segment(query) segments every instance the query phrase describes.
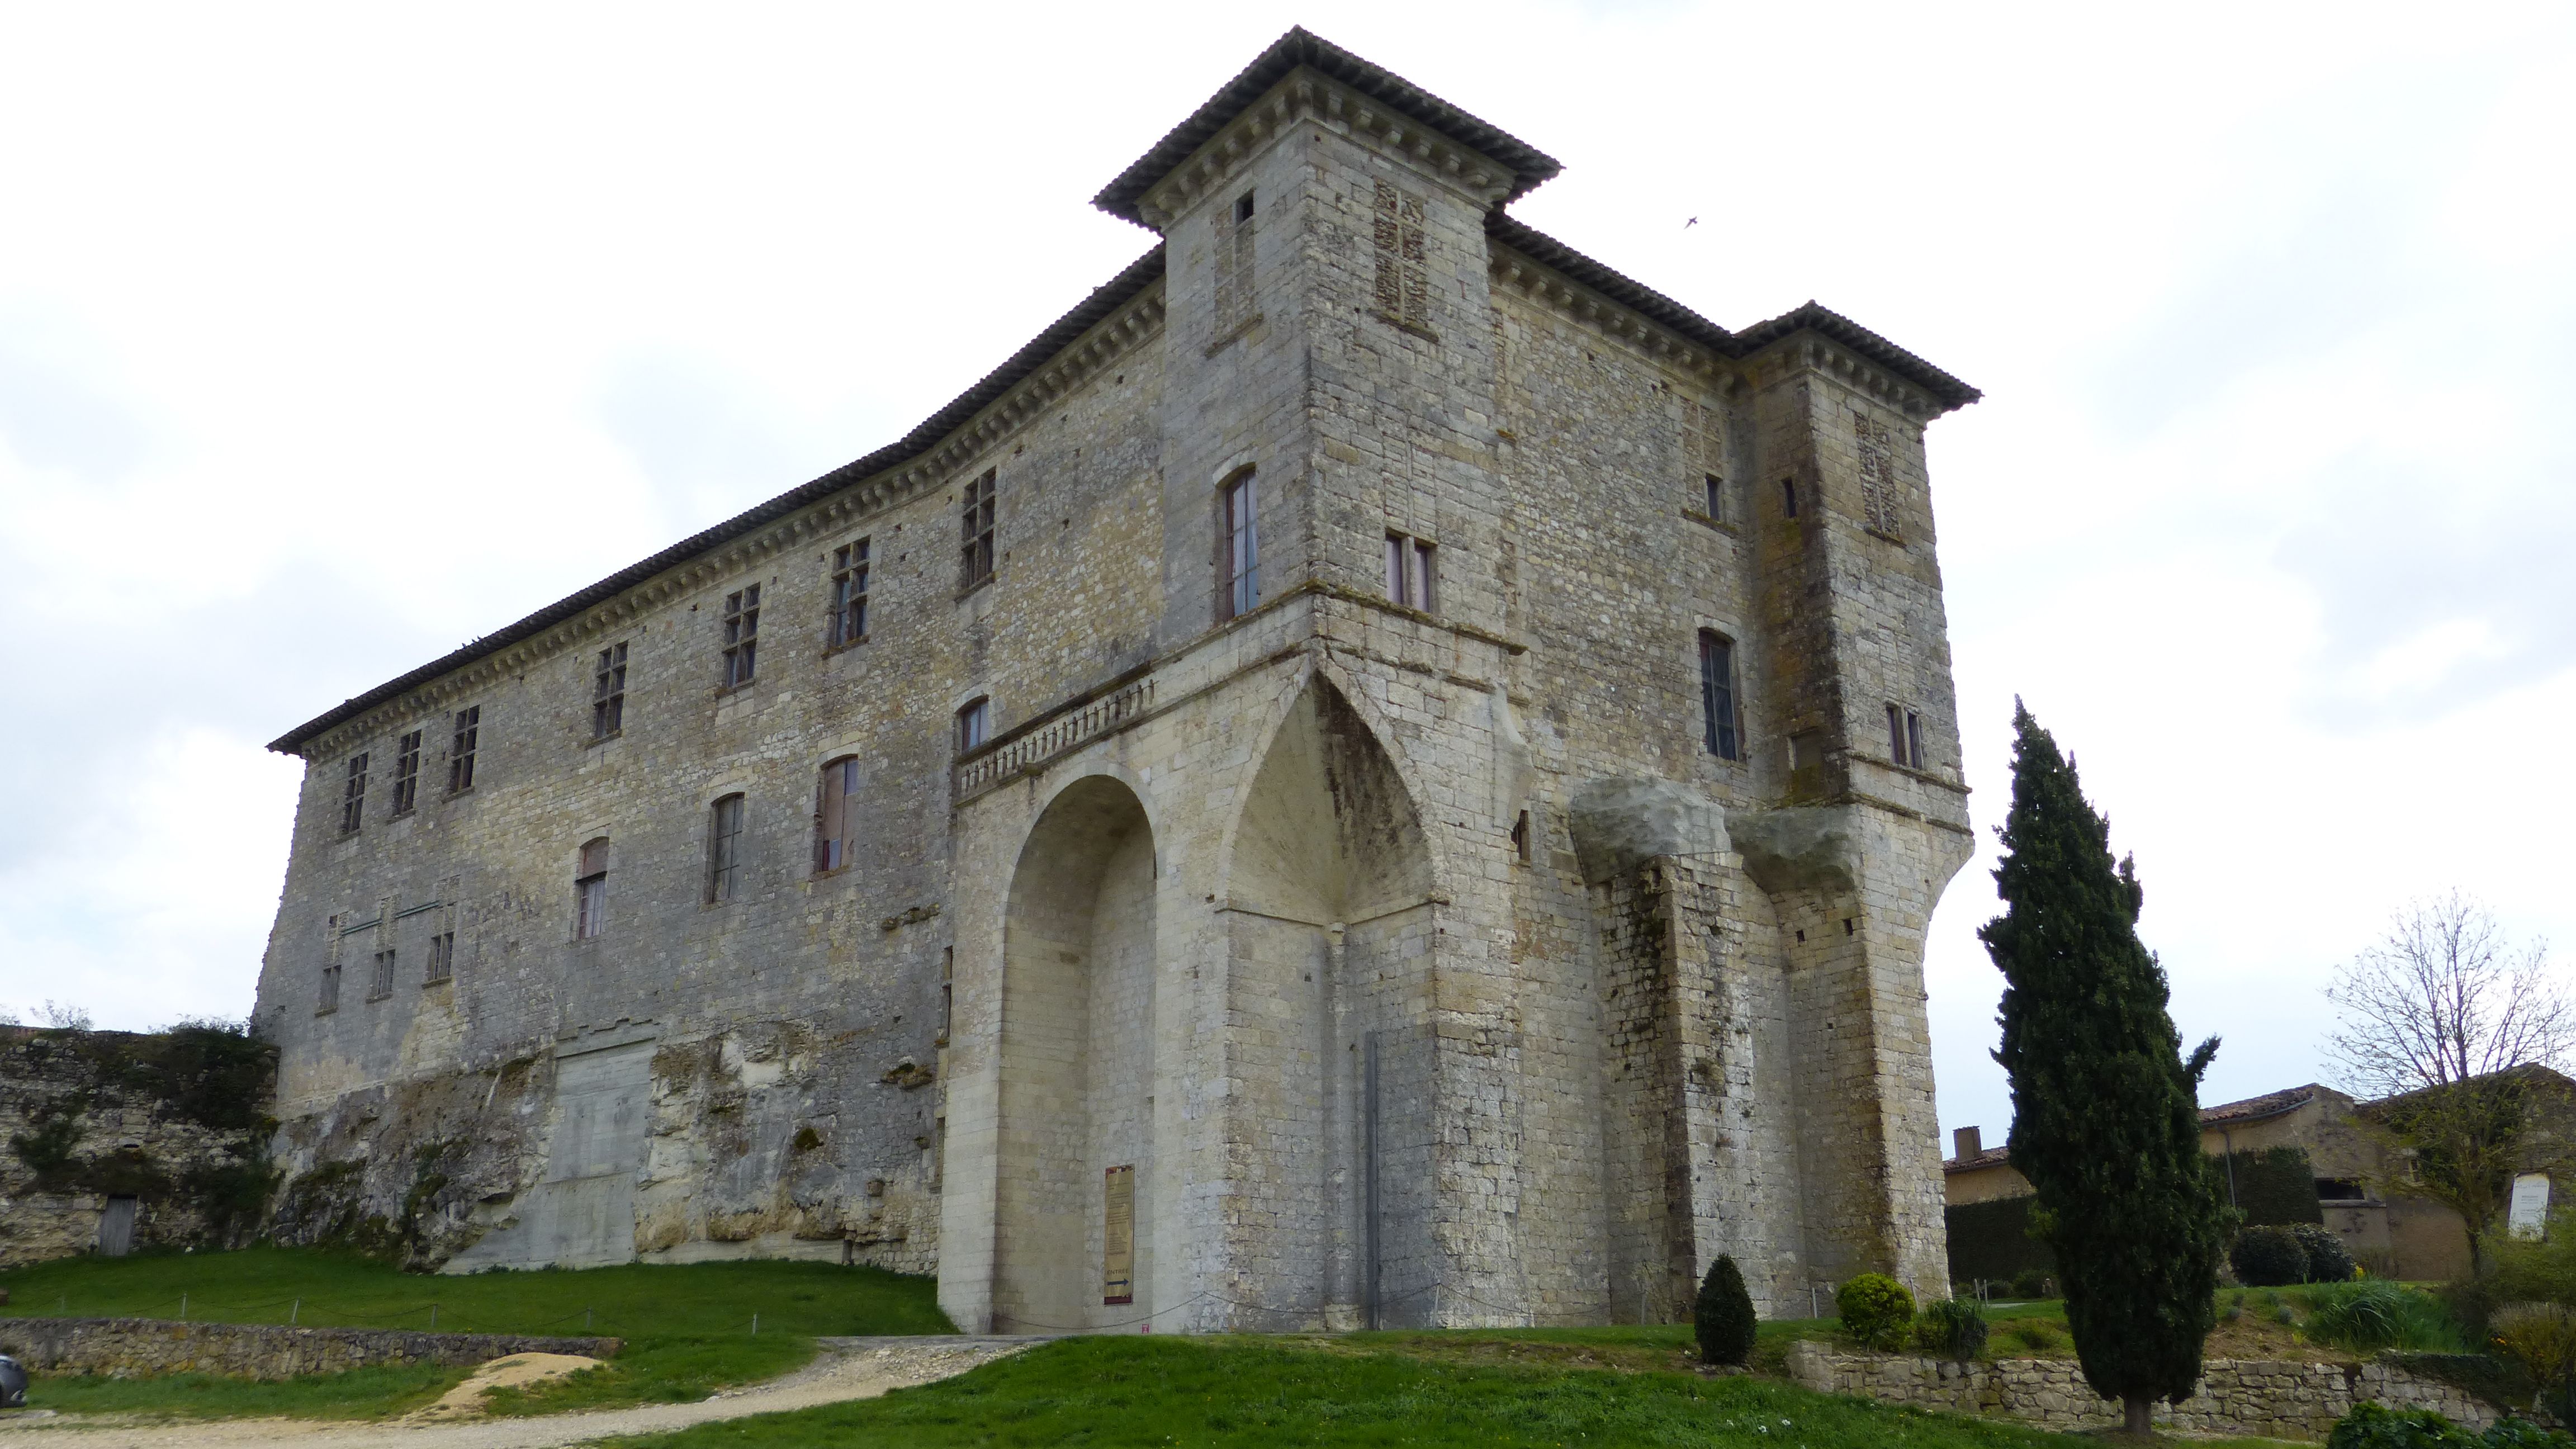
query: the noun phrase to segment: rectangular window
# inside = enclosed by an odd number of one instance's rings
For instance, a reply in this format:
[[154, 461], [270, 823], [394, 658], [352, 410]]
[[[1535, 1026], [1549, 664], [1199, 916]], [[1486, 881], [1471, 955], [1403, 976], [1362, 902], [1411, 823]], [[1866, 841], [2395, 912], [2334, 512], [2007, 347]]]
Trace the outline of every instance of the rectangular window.
[[370, 1002], [391, 996], [396, 962], [396, 953], [392, 948], [373, 953], [372, 972], [367, 998]]
[[1135, 1168], [1130, 1164], [1105, 1169], [1103, 1305], [1133, 1304]]
[[362, 752], [351, 757], [347, 764], [340, 824], [342, 834], [353, 833], [360, 828], [363, 816], [364, 801], [368, 783], [368, 753]]
[[475, 762], [479, 741], [479, 705], [458, 712], [455, 716], [449, 756], [448, 791], [453, 794], [470, 790], [474, 784]]
[[1435, 545], [1406, 535], [1389, 533], [1385, 542], [1385, 589], [1390, 602], [1427, 612], [1434, 611], [1435, 567]]
[[1796, 484], [1794, 478], [1782, 478], [1781, 483], [1783, 517], [1793, 519], [1799, 516], [1799, 502]]
[[832, 648], [865, 642], [868, 632], [868, 609], [870, 540], [862, 539], [836, 549], [833, 558], [831, 584], [831, 613], [827, 628], [827, 647]]
[[1722, 481], [1718, 473], [1703, 474], [1705, 514], [1714, 522], [1726, 522], [1725, 502]]
[[341, 973], [342, 967], [335, 963], [326, 965], [322, 968], [317, 1009], [317, 1014], [335, 1012], [339, 1004]]
[[1375, 183], [1374, 208], [1375, 274], [1374, 298], [1379, 315], [1401, 325], [1427, 329], [1429, 320], [1427, 270], [1426, 208], [1422, 197], [1381, 180]]
[[1726, 517], [1722, 492], [1723, 452], [1719, 409], [1686, 397], [1682, 403], [1682, 447], [1685, 469], [1699, 475], [1703, 482], [1707, 517], [1714, 521], [1724, 521]]
[[994, 572], [995, 506], [996, 470], [989, 469], [964, 488], [961, 515], [962, 534], [960, 592], [971, 589], [988, 580]]
[[593, 939], [600, 935], [604, 927], [608, 841], [604, 837], [585, 844], [580, 851], [576, 882], [576, 939]]
[[1523, 810], [1518, 816], [1511, 832], [1511, 842], [1515, 855], [1520, 862], [1526, 864], [1532, 861], [1531, 825], [1529, 813]]
[[401, 815], [412, 810], [415, 804], [423, 731], [412, 731], [401, 736], [398, 746], [396, 777], [393, 786], [392, 814]]
[[1220, 339], [1228, 336], [1249, 322], [1253, 314], [1252, 258], [1254, 239], [1254, 195], [1248, 192], [1215, 214], [1214, 328]]
[[760, 609], [760, 585], [754, 584], [728, 595], [724, 608], [721, 688], [732, 689], [752, 682], [756, 667], [757, 631]]
[[745, 797], [739, 793], [718, 799], [711, 808], [708, 881], [706, 898], [709, 903], [722, 903], [735, 899], [739, 880]]
[[1222, 489], [1220, 517], [1220, 621], [1249, 613], [1259, 598], [1255, 476], [1248, 470]]
[[444, 930], [429, 937], [424, 984], [434, 984], [452, 979], [453, 965], [454, 934], [452, 930]]
[[1890, 743], [1890, 757], [1895, 764], [1917, 769], [1924, 768], [1921, 718], [1918, 713], [1892, 703], [1886, 706]]
[[594, 740], [610, 738], [622, 732], [622, 716], [627, 670], [628, 645], [622, 642], [600, 651], [596, 665], [594, 701]]
[[956, 734], [958, 752], [962, 754], [982, 746], [990, 736], [990, 711], [988, 699], [978, 699], [961, 709], [956, 716], [957, 724]]
[[850, 862], [854, 841], [857, 812], [853, 803], [857, 781], [858, 763], [855, 756], [830, 762], [823, 767], [818, 789], [815, 868], [819, 873], [837, 870]]
[[1741, 759], [1731, 641], [1709, 630], [1699, 633], [1699, 646], [1704, 718], [1704, 745], [1709, 753], [1730, 760]]

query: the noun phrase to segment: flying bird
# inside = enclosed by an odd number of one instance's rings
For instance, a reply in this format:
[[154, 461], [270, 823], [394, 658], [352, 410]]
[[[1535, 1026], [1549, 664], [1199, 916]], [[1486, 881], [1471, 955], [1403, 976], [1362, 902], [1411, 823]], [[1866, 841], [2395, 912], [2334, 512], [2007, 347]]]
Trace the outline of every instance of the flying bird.
[[1688, 219], [1685, 224], [1685, 230], [1697, 224], [1698, 218], [1695, 216]]

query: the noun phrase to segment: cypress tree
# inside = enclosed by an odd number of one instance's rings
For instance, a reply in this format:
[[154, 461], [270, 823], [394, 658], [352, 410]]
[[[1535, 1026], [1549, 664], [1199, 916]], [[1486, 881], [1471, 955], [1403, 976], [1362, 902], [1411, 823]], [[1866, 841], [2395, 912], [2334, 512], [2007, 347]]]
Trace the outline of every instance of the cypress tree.
[[1711, 1266], [1698, 1290], [1694, 1307], [1695, 1336], [1703, 1363], [1746, 1365], [1755, 1342], [1757, 1314], [1732, 1256], [1722, 1255]]
[[2214, 1290], [2228, 1219], [2223, 1187], [2199, 1147], [2196, 1087], [2219, 1043], [2213, 1036], [2184, 1060], [2168, 1009], [2168, 980], [2135, 931], [2143, 895], [2131, 859], [2112, 863], [2106, 821], [2083, 799], [2074, 763], [2016, 701], [2013, 796], [1996, 877], [2007, 910], [1979, 933], [2005, 979], [1998, 1060], [2009, 1073], [2014, 1106], [2010, 1159], [2036, 1190], [2034, 1229], [2054, 1252], [2076, 1349], [2088, 1382], [2102, 1397], [2122, 1400], [2126, 1429], [2145, 1434], [2154, 1400], [2187, 1398], [2200, 1377], [2204, 1340], [2215, 1324]]

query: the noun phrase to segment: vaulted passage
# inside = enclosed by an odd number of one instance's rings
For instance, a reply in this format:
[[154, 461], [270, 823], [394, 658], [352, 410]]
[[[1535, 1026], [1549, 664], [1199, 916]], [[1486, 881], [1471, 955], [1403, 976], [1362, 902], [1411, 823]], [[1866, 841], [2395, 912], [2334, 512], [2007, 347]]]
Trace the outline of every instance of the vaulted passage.
[[1072, 784], [1049, 805], [1025, 844], [1012, 883], [1005, 922], [1000, 1064], [1001, 1122], [994, 1302], [998, 1332], [1106, 1327], [1154, 1313], [1150, 1285], [1153, 1238], [1152, 1035], [1156, 868], [1152, 832], [1135, 794], [1114, 779], [1090, 778]]
[[1429, 855], [1415, 807], [1384, 747], [1331, 684], [1317, 678], [1298, 697], [1257, 771], [1236, 829], [1224, 901], [1228, 922], [1228, 1075], [1238, 1086], [1228, 1130], [1229, 1159], [1241, 1164], [1226, 1209], [1229, 1251], [1246, 1304], [1231, 1315], [1235, 1327], [1253, 1330], [1416, 1322], [1438, 1274], [1430, 1252], [1432, 1120], [1428, 969], [1435, 943]]

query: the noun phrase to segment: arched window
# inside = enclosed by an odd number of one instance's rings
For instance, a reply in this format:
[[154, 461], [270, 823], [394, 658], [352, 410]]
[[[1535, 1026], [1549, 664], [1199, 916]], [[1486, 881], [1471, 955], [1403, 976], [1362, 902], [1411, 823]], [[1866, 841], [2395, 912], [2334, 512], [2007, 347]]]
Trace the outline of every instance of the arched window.
[[823, 765], [818, 786], [816, 818], [815, 869], [818, 873], [837, 870], [850, 863], [856, 841], [857, 811], [855, 800], [859, 761], [854, 757], [843, 757]]
[[608, 860], [608, 839], [601, 837], [584, 844], [580, 851], [576, 880], [576, 939], [594, 939], [602, 933], [605, 921], [606, 879]]
[[706, 899], [710, 904], [727, 902], [735, 898], [739, 882], [745, 799], [741, 793], [734, 793], [716, 800], [710, 809], [708, 871]]

